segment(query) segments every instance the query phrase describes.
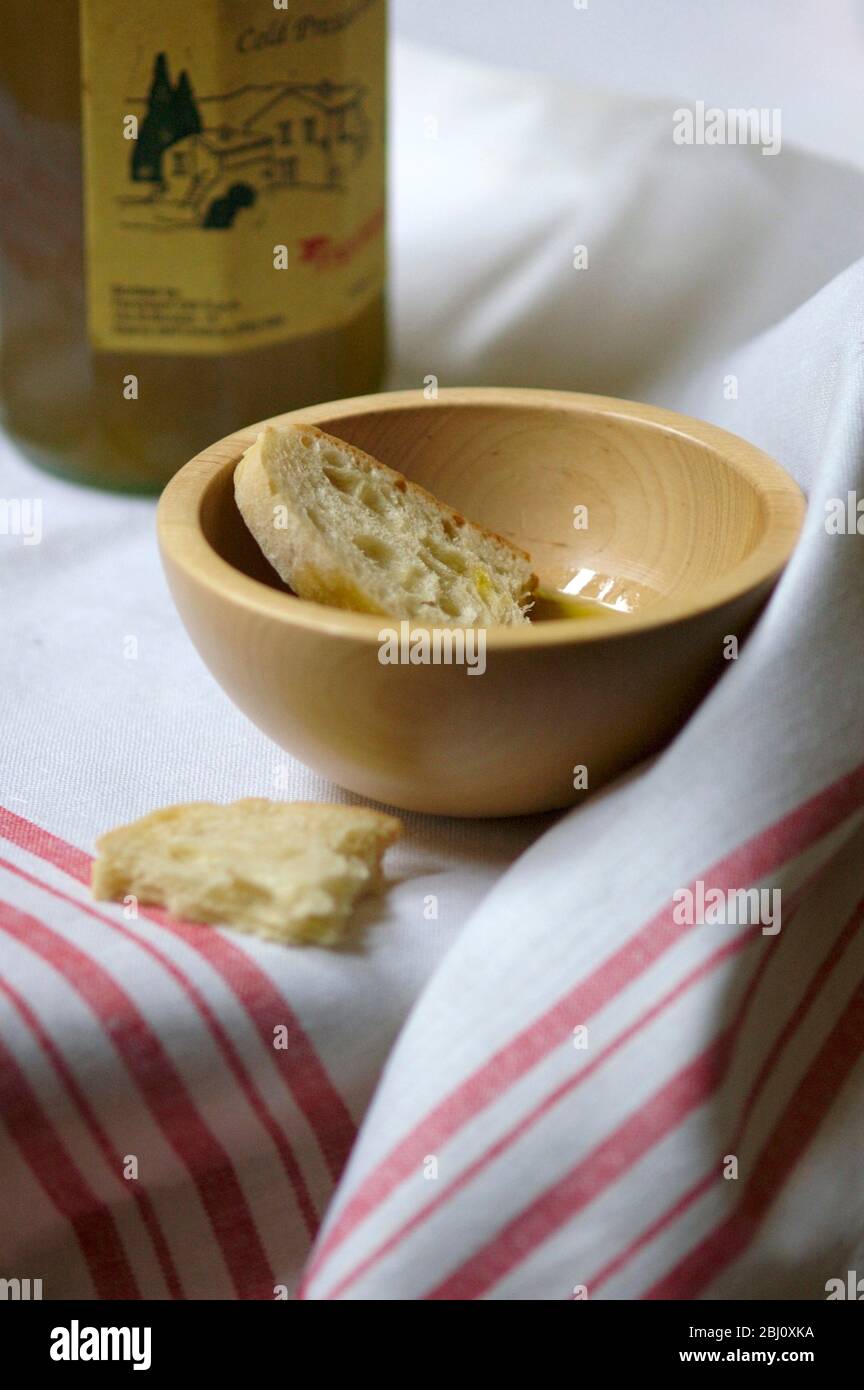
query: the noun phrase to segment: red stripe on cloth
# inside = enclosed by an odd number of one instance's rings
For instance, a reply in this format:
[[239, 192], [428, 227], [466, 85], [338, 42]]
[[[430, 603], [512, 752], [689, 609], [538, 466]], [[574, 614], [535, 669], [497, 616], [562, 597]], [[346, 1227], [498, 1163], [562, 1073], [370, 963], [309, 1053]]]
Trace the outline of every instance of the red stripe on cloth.
[[[864, 913], [864, 899], [858, 905], [811, 978], [810, 982], [769, 1049], [739, 1113], [738, 1124], [729, 1143], [724, 1145], [724, 1154], [733, 1154], [745, 1135], [748, 1120], [787, 1042], [793, 1037], [832, 970], [860, 928]], [[623, 1250], [594, 1274], [587, 1285], [591, 1291], [599, 1289], [664, 1230], [707, 1192], [718, 1180], [717, 1166], [713, 1166], [660, 1216]], [[796, 902], [795, 910], [820, 875], [817, 869], [802, 888]], [[788, 940], [789, 919], [796, 913], [785, 913], [783, 925], [783, 940]]]
[[87, 854], [46, 831], [20, 815], [0, 807], [0, 835], [8, 841], [50, 863], [81, 882], [89, 884], [92, 861]]
[[231, 1160], [203, 1121], [164, 1047], [130, 997], [98, 963], [40, 921], [0, 901], [0, 928], [45, 960], [65, 978], [89, 1006], [140, 1089], [167, 1142], [188, 1169], [210, 1221], [238, 1298], [272, 1297], [274, 1277]]
[[693, 1299], [734, 1259], [745, 1253], [764, 1218], [830, 1110], [838, 1094], [864, 1052], [864, 979], [788, 1102], [769, 1139], [753, 1163], [753, 1172], [737, 1210], [682, 1260], [678, 1265], [644, 1294], [645, 1300]]
[[[769, 1049], [740, 1113], [735, 1132], [722, 1151], [726, 1154], [733, 1152], [742, 1139], [753, 1107], [786, 1044], [793, 1035], [831, 970], [856, 934], [861, 921], [860, 908], [856, 908], [813, 977]], [[625, 1248], [587, 1280], [589, 1289], [596, 1292], [648, 1245], [711, 1188], [718, 1180], [718, 1167], [714, 1164], [694, 1185], [676, 1198], [672, 1205]], [[789, 927], [808, 892], [822, 874], [818, 868], [797, 891], [792, 909], [783, 914], [783, 941], [789, 940]]]
[[319, 1221], [298, 1162], [283, 1130], [270, 1112], [247, 1070], [229, 1035], [197, 986], [176, 966], [174, 962], [150, 942], [93, 907], [40, 880], [0, 856], [0, 867], [95, 919], [146, 952], [166, 970], [193, 1002], [207, 1025], [248, 1103], [273, 1142], [296, 1198], [301, 1216], [310, 1239], [314, 1239]]
[[592, 1296], [600, 1288], [669, 1225], [688, 1210], [692, 1204], [708, 1192], [718, 1181], [718, 1165], [713, 1165], [690, 1189], [679, 1197], [666, 1212], [641, 1233], [626, 1249], [610, 1261], [586, 1281], [586, 1286]]
[[[767, 1207], [756, 1212], [746, 1206], [754, 1199], [748, 1186], [737, 1209], [666, 1276], [652, 1287], [657, 1291], [670, 1279], [678, 1287], [684, 1287], [689, 1276], [693, 1293], [646, 1293], [644, 1298], [695, 1298], [701, 1289], [750, 1244]], [[853, 913], [813, 975], [804, 993], [776, 1037], [743, 1103], [735, 1133], [724, 1149], [725, 1154], [733, 1154], [745, 1135], [750, 1116], [780, 1056], [803, 1022], [836, 965], [860, 930], [864, 917], [864, 898]], [[715, 1167], [686, 1193], [615, 1261], [600, 1272], [603, 1278], [592, 1283], [595, 1288], [628, 1262], [636, 1253], [697, 1200], [718, 1179]], [[801, 1130], [799, 1115], [790, 1101], [783, 1113], [793, 1116], [792, 1138], [801, 1148], [789, 1168], [790, 1174], [810, 1137]], [[710, 1258], [716, 1248], [728, 1249], [720, 1264], [709, 1267], [698, 1257], [701, 1250]], [[760, 1166], [772, 1144], [781, 1145], [782, 1119], [756, 1162]], [[765, 1195], [757, 1182], [758, 1198], [756, 1208]], [[737, 1251], [732, 1248], [742, 1237], [746, 1244]]]
[[[327, 1299], [337, 1299], [362, 1276], [445, 1203], [499, 1157], [546, 1113], [604, 1065], [606, 1061], [701, 979], [708, 975], [720, 964], [760, 938], [761, 927], [755, 926], [720, 948], [695, 968], [641, 1015], [597, 1055], [588, 1066], [562, 1083], [485, 1152], [438, 1195], [417, 1212], [330, 1291]], [[740, 1029], [767, 968], [776, 956], [776, 945], [773, 950], [766, 950], [747, 983], [728, 1029], [734, 1035]], [[790, 896], [783, 917], [784, 927], [788, 927], [809, 890], [821, 873], [820, 867]]]
[[[141, 915], [179, 938], [203, 957], [219, 974], [246, 1011], [274, 1061], [280, 1077], [313, 1131], [333, 1181], [340, 1177], [356, 1137], [356, 1127], [347, 1106], [290, 1005], [267, 976], [239, 947], [213, 929], [176, 921], [159, 910], [141, 908]], [[0, 836], [89, 886], [93, 861], [87, 854], [17, 814], [0, 807]], [[275, 1028], [285, 1028], [288, 1046], [277, 1050], [273, 1045]]]
[[[356, 1137], [356, 1127], [347, 1106], [291, 1006], [263, 971], [234, 943], [213, 928], [183, 923], [156, 909], [140, 909], [142, 915], [191, 946], [221, 977], [247, 1012], [296, 1106], [304, 1116], [317, 1142], [328, 1171], [334, 1182], [340, 1178]], [[277, 1028], [285, 1031], [286, 1045], [277, 1049], [274, 1043]]]
[[[461, 1173], [434, 1198], [421, 1208], [337, 1284], [326, 1297], [331, 1300], [338, 1299], [377, 1263], [513, 1145], [541, 1118], [601, 1068], [622, 1047], [659, 1016], [693, 984], [710, 973], [725, 960], [738, 953], [755, 940], [755, 933], [745, 933], [720, 948], [685, 977], [598, 1053], [589, 1064], [565, 1080]], [[760, 973], [757, 966], [754, 976]]]
[[[313, 1255], [301, 1286], [301, 1298], [331, 1253], [404, 1181], [419, 1170], [423, 1156], [438, 1149], [540, 1061], [567, 1036], [574, 1019], [584, 1023], [636, 980], [691, 928], [673, 923], [671, 905], [665, 906], [623, 946], [556, 1003], [503, 1046], [427, 1114], [362, 1181]], [[751, 838], [698, 877], [713, 887], [736, 887], [756, 882], [797, 856], [855, 812], [864, 800], [864, 764]]]
[[[645, 1129], [653, 1125], [658, 1103], [672, 1082], [665, 1087], [632, 1115], [590, 1155], [516, 1217], [445, 1283], [455, 1286], [465, 1271], [475, 1267], [475, 1276], [494, 1271], [504, 1257], [508, 1244], [518, 1252], [506, 1269], [508, 1273], [583, 1206], [582, 1194], [589, 1190], [592, 1202], [648, 1149], [641, 1145]], [[717, 1065], [702, 1071], [702, 1093], [694, 1090], [684, 1097], [678, 1117], [661, 1104], [660, 1113], [665, 1120], [652, 1143], [663, 1138], [694, 1109], [708, 1100], [726, 1077], [740, 1030], [768, 967], [776, 958], [776, 950], [767, 949], [763, 954], [746, 985], [731, 1020], [707, 1050], [716, 1049]], [[741, 945], [759, 939], [760, 927], [755, 926], [742, 935]], [[787, 913], [787, 926], [800, 905], [801, 891], [794, 895], [794, 905]], [[618, 1166], [604, 1171], [605, 1154], [612, 1151]], [[476, 1297], [480, 1294], [447, 1294], [440, 1297]], [[480, 1292], [498, 1280], [496, 1275]], [[686, 1075], [686, 1067], [677, 1076]]]
[[468, 1301], [479, 1298], [576, 1213], [590, 1203], [703, 1102], [727, 1064], [732, 1041], [731, 1030], [724, 1030], [713, 1043], [668, 1081], [640, 1110], [634, 1113], [561, 1180], [549, 1188], [447, 1278], [425, 1295], [425, 1300]]
[[[526, 1258], [540, 1244], [620, 1178], [624, 1172], [710, 1098], [727, 1075], [739, 1031], [772, 957], [767, 950], [753, 971], [730, 1022], [695, 1060], [689, 1063], [556, 1184], [552, 1185], [430, 1294], [427, 1299], [468, 1300], [478, 1298]], [[757, 940], [761, 929], [757, 926], [742, 934], [741, 945]]]
[[98, 1298], [137, 1300], [140, 1294], [111, 1213], [90, 1187], [59, 1139], [55, 1130], [14, 1056], [0, 1038], [0, 1110], [10, 1135], [37, 1181], [60, 1214], [71, 1225], [89, 1270]]
[[138, 1182], [128, 1182], [122, 1177], [123, 1156], [116, 1151], [70, 1067], [28, 1003], [11, 984], [0, 976], [0, 989], [8, 998], [34, 1036], [72, 1098], [103, 1156], [109, 1169], [123, 1190], [130, 1189], [144, 1226], [148, 1233], [169, 1294], [174, 1299], [183, 1299], [185, 1295], [168, 1245], [145, 1184]]

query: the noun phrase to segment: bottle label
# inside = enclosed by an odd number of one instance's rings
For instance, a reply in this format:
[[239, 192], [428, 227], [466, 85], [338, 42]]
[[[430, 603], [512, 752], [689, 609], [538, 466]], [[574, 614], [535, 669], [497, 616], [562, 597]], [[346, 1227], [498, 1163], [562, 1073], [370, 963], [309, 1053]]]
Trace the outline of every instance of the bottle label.
[[307, 335], [348, 322], [380, 293], [385, 274], [385, 0], [196, 0], [194, 7], [157, 0], [118, 5], [115, 0], [81, 0], [82, 82], [89, 336], [94, 349], [169, 354], [223, 354]]

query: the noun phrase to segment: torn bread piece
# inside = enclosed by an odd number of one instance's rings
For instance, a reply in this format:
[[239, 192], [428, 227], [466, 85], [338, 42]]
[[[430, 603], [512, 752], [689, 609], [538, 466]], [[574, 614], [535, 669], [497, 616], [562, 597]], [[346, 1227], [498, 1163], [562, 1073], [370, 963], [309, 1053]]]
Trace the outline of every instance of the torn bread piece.
[[398, 473], [357, 448], [328, 435], [308, 424], [265, 428], [235, 470], [235, 496], [239, 511], [268, 561], [298, 597], [329, 605], [434, 626], [480, 627], [526, 623], [536, 582], [530, 556], [503, 538], [471, 522]]
[[143, 904], [159, 905], [184, 920], [229, 926], [272, 941], [336, 946], [350, 936], [350, 916], [356, 900], [381, 886], [380, 863], [385, 849], [400, 836], [402, 825], [395, 817], [366, 808], [249, 798], [226, 805], [201, 802], [181, 804], [157, 810], [137, 821], [108, 832], [97, 841], [98, 857], [93, 864], [92, 891], [95, 899], [108, 900], [133, 895]]

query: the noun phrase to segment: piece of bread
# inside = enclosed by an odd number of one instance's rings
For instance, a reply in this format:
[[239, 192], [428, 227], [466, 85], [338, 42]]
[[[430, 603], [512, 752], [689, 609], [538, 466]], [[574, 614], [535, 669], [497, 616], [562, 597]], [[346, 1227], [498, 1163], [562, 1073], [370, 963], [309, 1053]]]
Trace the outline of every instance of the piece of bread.
[[413, 621], [426, 626], [469, 627], [526, 623], [536, 581], [529, 556], [506, 540], [470, 522], [422, 488], [360, 450], [307, 424], [266, 428], [240, 461], [235, 472], [235, 497], [242, 516], [270, 564], [298, 596], [332, 606]]
[[348, 938], [350, 914], [356, 900], [380, 885], [380, 861], [385, 850], [401, 834], [401, 822], [392, 816], [365, 808], [248, 798], [231, 804], [187, 803], [159, 809], [137, 821], [109, 832], [99, 839], [92, 875], [92, 895], [99, 900], [119, 899], [132, 894], [143, 904], [159, 904], [181, 919], [233, 927], [273, 941], [334, 946]]

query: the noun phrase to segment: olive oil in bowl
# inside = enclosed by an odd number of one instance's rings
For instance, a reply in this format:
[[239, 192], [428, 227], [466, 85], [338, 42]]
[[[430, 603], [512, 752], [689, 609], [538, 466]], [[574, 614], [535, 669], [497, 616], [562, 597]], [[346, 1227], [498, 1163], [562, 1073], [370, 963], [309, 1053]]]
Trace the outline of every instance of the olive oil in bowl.
[[661, 596], [658, 591], [643, 583], [626, 578], [607, 575], [587, 568], [582, 568], [561, 588], [543, 585], [538, 587], [530, 616], [532, 621], [539, 622], [559, 619], [588, 619], [607, 616], [611, 613], [625, 615], [633, 613], [659, 600]]

